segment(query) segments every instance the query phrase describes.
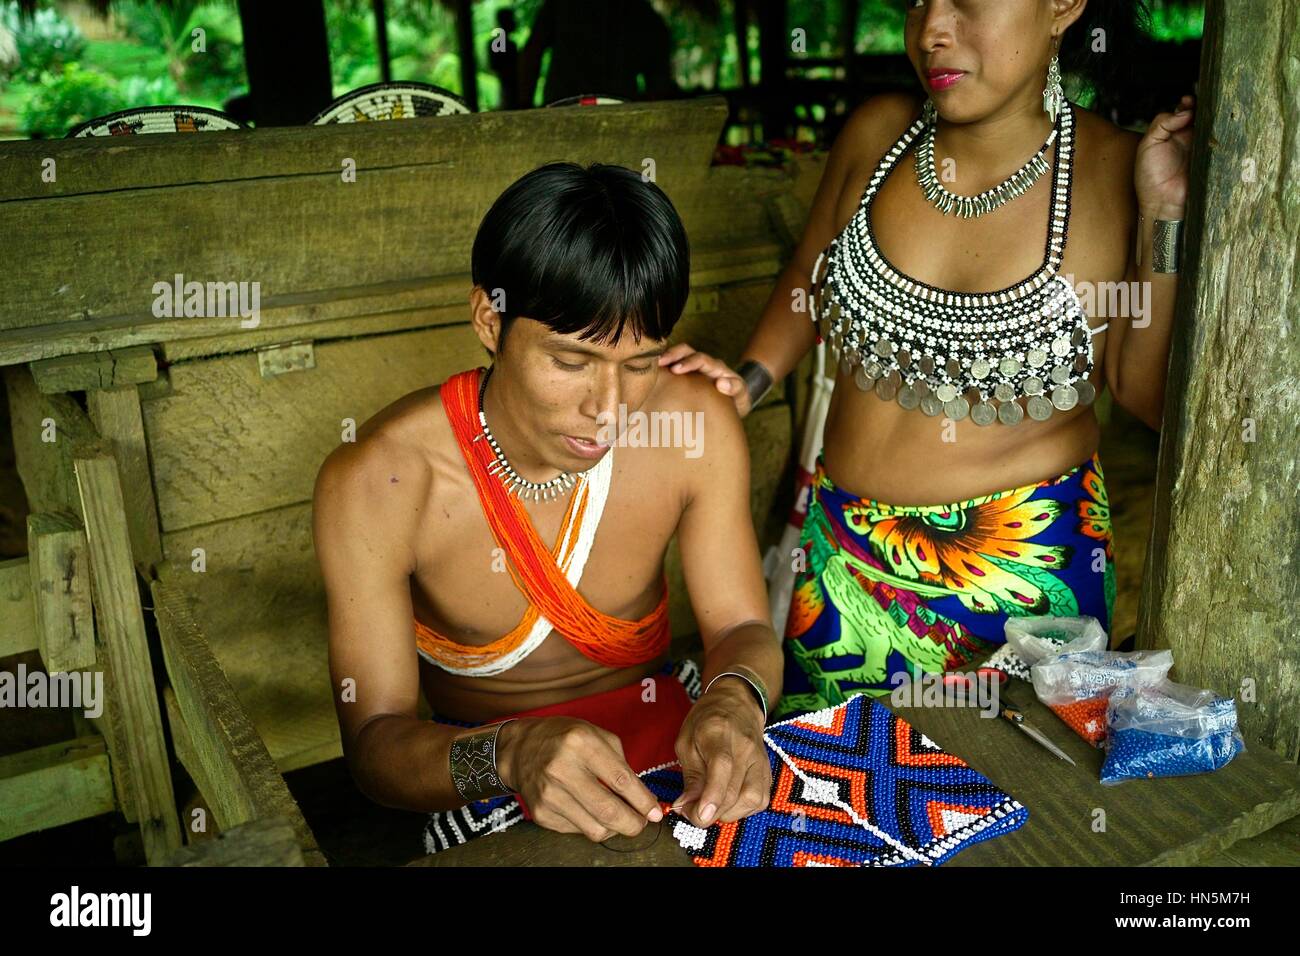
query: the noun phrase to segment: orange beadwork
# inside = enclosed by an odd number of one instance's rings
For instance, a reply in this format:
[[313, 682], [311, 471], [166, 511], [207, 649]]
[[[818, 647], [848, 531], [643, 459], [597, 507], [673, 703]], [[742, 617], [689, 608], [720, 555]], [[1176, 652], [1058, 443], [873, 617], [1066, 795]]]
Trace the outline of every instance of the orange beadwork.
[[[441, 386], [440, 393], [445, 412], [478, 492], [479, 500], [496, 541], [508, 557], [508, 571], [530, 604], [516, 628], [484, 647], [459, 644], [416, 620], [417, 646], [433, 660], [462, 666], [468, 656], [489, 664], [520, 646], [540, 614], [544, 614], [555, 630], [588, 658], [610, 668], [630, 667], [645, 663], [667, 652], [670, 640], [666, 578], [661, 599], [655, 609], [638, 621], [628, 621], [598, 612], [571, 585], [561, 569], [576, 543], [576, 532], [549, 550], [538, 536], [520, 500], [507, 491], [502, 481], [486, 469], [496, 459], [486, 440], [476, 441], [482, 434], [478, 417], [479, 368], [456, 374]], [[585, 481], [571, 498], [559, 537], [563, 539], [565, 527], [579, 528], [589, 495]]]

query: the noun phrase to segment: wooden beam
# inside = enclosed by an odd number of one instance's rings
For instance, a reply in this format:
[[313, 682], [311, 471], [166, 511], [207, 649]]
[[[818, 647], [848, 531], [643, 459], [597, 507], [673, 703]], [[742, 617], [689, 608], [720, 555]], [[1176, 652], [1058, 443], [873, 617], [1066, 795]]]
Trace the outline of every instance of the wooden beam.
[[181, 722], [171, 721], [180, 756], [223, 831], [259, 818], [278, 817], [288, 820], [304, 854], [313, 865], [325, 863], [313, 835], [266, 748], [243, 709], [224, 672], [192, 616], [181, 591], [160, 581], [152, 582], [152, 592], [165, 663]]
[[95, 638], [88, 548], [81, 522], [76, 516], [66, 512], [29, 514], [27, 521], [28, 548], [33, 606], [40, 653], [45, 668], [50, 674], [90, 668], [96, 664]]
[[151, 348], [144, 345], [75, 355], [69, 355], [32, 362], [31, 368], [38, 390], [45, 394], [50, 394], [143, 383], [157, 379], [157, 363]]
[[1300, 98], [1280, 72], [1253, 66], [1294, 62], [1300, 54], [1300, 0], [1252, 4], [1250, 17], [1242, 17], [1220, 0], [1207, 3], [1183, 265], [1174, 324], [1150, 547], [1139, 624], [1139, 647], [1173, 648], [1177, 680], [1236, 696], [1243, 729], [1292, 761], [1300, 757], [1300, 634], [1300, 577], [1294, 568], [1300, 551], [1300, 486], [1296, 471], [1300, 455], [1299, 300], [1300, 194], [1293, 186], [1300, 134]]
[[[471, 279], [468, 273], [264, 298], [257, 328], [242, 329], [230, 318], [159, 319], [146, 312], [91, 319], [72, 324], [62, 323], [0, 332], [0, 365], [35, 362], [71, 353], [84, 353], [90, 343], [109, 349], [140, 342], [160, 343], [167, 362], [205, 355], [244, 351], [297, 338], [326, 339], [465, 322]], [[779, 272], [783, 265], [780, 243], [753, 242], [692, 250], [692, 289], [747, 280]], [[771, 182], [763, 178], [743, 177], [752, 186]], [[729, 195], [743, 190], [739, 183], [729, 182]]]
[[3, 368], [8, 395], [16, 467], [23, 484], [30, 512], [81, 511], [72, 465], [71, 452], [75, 443], [95, 439], [96, 433], [85, 410], [69, 395], [42, 395], [36, 386], [31, 372], [25, 365]]
[[89, 415], [96, 430], [110, 444], [118, 466], [126, 509], [126, 516], [134, 565], [146, 581], [152, 577], [152, 569], [162, 558], [159, 522], [138, 391], [134, 384], [109, 388], [91, 388], [86, 394]]
[[[754, 197], [755, 171], [709, 167], [726, 106], [720, 98], [597, 110], [491, 112], [392, 122], [203, 135], [99, 138], [169, 141], [88, 145], [85, 140], [6, 144], [0, 153], [0, 232], [24, 237], [6, 245], [6, 269], [0, 272], [1, 328], [29, 330], [60, 323], [90, 331], [86, 323], [121, 316], [152, 320], [154, 308], [174, 304], [174, 282], [244, 283], [246, 312], [255, 287], [263, 304], [274, 297], [425, 278], [434, 270], [461, 274], [469, 262], [473, 226], [508, 184], [546, 160], [614, 162], [639, 171], [647, 158], [655, 160], [655, 180], [677, 207], [695, 248], [720, 248], [763, 234], [762, 209], [736, 198], [730, 184], [745, 182], [742, 200]], [[242, 317], [214, 299], [210, 313], [227, 312], [216, 331], [237, 331]], [[56, 183], [39, 182], [43, 160], [58, 161]], [[179, 327], [210, 320], [190, 314], [169, 319]], [[176, 230], [175, 222], [203, 221], [204, 229]], [[342, 255], [317, 255], [313, 250], [346, 250]], [[6, 346], [18, 346], [23, 336], [6, 336]], [[393, 249], [420, 250], [418, 255], [395, 255]], [[147, 344], [142, 338], [109, 346]], [[355, 163], [356, 177], [342, 177]]]
[[124, 751], [130, 767], [139, 822], [147, 860], [155, 864], [182, 843], [148, 645], [133, 562], [117, 464], [106, 440], [80, 444], [72, 454], [89, 547], [100, 639], [113, 675], [109, 692], [118, 702], [124, 726]]
[[0, 659], [38, 649], [39, 645], [35, 616], [35, 607], [32, 595], [31, 576], [28, 556], [0, 560]]
[[0, 757], [0, 842], [25, 834], [111, 812], [115, 809], [114, 794], [104, 740], [91, 736]]

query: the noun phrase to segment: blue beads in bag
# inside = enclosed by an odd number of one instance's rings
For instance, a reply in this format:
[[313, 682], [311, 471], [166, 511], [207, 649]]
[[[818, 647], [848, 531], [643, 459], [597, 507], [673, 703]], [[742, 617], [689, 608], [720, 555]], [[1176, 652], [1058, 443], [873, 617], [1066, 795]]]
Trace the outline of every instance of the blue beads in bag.
[[1158, 684], [1120, 692], [1112, 696], [1108, 708], [1107, 755], [1101, 771], [1101, 784], [1111, 785], [1130, 779], [1183, 776], [1216, 770], [1226, 765], [1244, 748], [1244, 741], [1237, 727], [1235, 700], [1218, 696], [1212, 691], [1193, 688], [1166, 680]]

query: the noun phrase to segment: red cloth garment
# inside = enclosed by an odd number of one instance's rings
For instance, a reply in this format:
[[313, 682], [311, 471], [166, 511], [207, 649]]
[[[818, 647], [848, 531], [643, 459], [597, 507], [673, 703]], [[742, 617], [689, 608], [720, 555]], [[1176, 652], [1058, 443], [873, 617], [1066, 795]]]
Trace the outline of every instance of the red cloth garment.
[[[643, 699], [650, 696], [650, 689], [643, 679], [616, 689], [509, 715], [514, 718], [563, 716], [585, 720], [617, 735], [622, 743], [626, 763], [637, 774], [676, 760], [675, 742], [683, 722], [693, 703], [680, 681], [662, 672], [646, 680], [654, 680], [652, 700]], [[525, 818], [531, 820], [531, 815], [523, 798], [518, 797]]]

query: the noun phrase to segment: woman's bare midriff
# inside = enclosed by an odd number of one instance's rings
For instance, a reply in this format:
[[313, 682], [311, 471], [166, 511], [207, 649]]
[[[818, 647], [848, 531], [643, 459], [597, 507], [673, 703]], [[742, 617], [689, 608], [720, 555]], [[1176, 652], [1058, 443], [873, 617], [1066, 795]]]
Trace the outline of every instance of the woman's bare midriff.
[[[896, 505], [948, 504], [1058, 476], [1089, 458], [1098, 447], [1099, 428], [1091, 407], [1079, 407], [1067, 413], [1056, 413], [1044, 423], [1025, 418], [1020, 424], [979, 426], [967, 419], [947, 425], [943, 415], [928, 417], [918, 410], [908, 410], [857, 388], [851, 375], [838, 374], [824, 433], [824, 463], [829, 479], [854, 495]], [[1101, 379], [1095, 370], [1092, 380], [1100, 392]]]

